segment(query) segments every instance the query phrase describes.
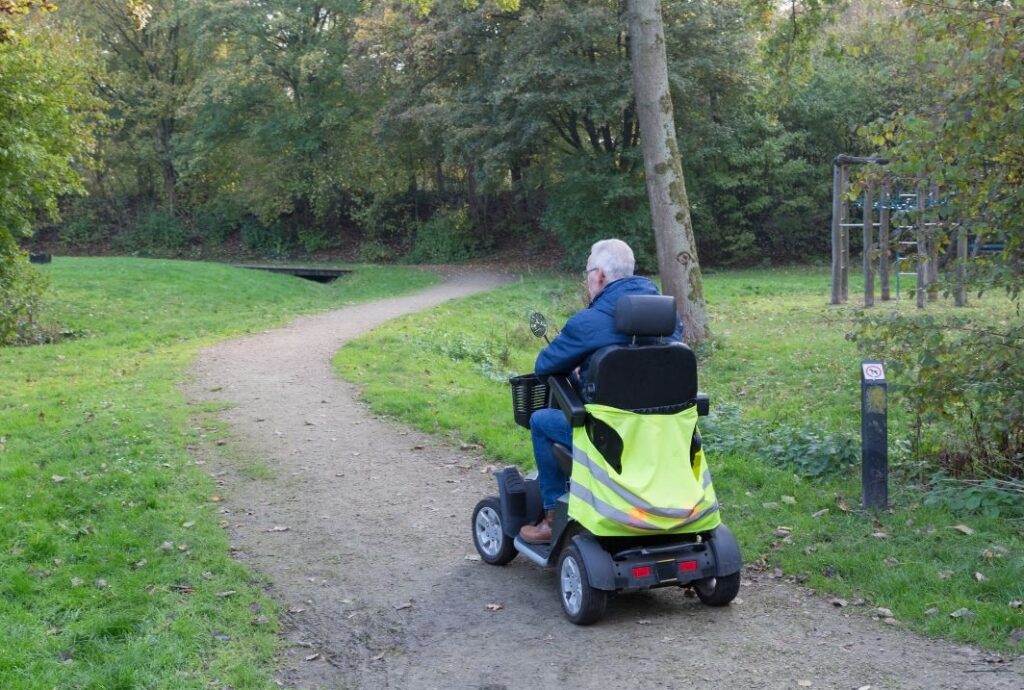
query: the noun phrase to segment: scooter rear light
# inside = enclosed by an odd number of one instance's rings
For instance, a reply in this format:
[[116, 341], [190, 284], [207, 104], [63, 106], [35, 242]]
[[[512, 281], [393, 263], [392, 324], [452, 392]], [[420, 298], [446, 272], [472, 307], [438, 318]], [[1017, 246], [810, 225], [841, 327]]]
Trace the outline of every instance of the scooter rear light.
[[694, 560], [690, 560], [688, 561], [683, 561], [679, 563], [679, 572], [691, 572], [699, 570], [699, 565], [698, 561]]
[[632, 574], [634, 578], [645, 578], [649, 577], [652, 573], [652, 566], [635, 566], [632, 570]]

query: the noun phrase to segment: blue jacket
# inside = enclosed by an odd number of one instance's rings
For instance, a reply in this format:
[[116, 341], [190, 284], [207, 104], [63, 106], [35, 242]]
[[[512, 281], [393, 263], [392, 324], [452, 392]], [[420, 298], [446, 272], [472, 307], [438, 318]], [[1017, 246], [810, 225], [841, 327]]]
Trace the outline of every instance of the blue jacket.
[[[615, 330], [615, 306], [622, 295], [653, 295], [660, 294], [656, 286], [645, 277], [632, 276], [611, 282], [600, 292], [589, 307], [574, 314], [567, 322], [557, 337], [539, 353], [535, 365], [535, 373], [542, 375], [571, 373], [576, 367], [580, 366], [581, 390], [585, 390], [590, 355], [599, 349], [612, 344], [627, 344], [632, 338]], [[675, 332], [671, 339], [682, 340], [682, 327], [677, 315]]]

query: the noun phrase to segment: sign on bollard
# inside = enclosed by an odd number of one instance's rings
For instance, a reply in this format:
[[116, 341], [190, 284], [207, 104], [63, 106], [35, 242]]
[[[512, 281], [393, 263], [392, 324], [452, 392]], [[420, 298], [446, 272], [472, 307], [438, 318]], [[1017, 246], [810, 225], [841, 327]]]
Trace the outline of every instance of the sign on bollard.
[[862, 470], [863, 506], [867, 509], [883, 509], [887, 508], [888, 492], [887, 421], [887, 383], [885, 377], [884, 365], [878, 361], [863, 361], [861, 374], [862, 394]]

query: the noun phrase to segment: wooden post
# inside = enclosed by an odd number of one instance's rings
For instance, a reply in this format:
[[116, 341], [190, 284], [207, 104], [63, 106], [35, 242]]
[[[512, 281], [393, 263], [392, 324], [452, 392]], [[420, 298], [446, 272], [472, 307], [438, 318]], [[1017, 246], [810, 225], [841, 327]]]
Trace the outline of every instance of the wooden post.
[[957, 265], [956, 269], [957, 281], [957, 287], [955, 295], [955, 306], [960, 307], [967, 306], [966, 272], [967, 250], [967, 228], [961, 223], [957, 228]]
[[879, 217], [879, 278], [882, 301], [890, 301], [890, 257], [889, 253], [890, 231], [891, 179], [884, 177], [881, 186], [881, 207]]
[[849, 228], [845, 226], [849, 223], [849, 206], [845, 196], [848, 188], [849, 172], [848, 165], [842, 164], [840, 171], [841, 182], [840, 219], [840, 239], [841, 261], [840, 267], [841, 275], [840, 285], [841, 289], [841, 298], [844, 303], [849, 299], [849, 266], [850, 262], [849, 239]]
[[929, 253], [927, 243], [924, 214], [926, 199], [926, 192], [923, 187], [919, 187], [917, 193], [917, 206], [918, 216], [916, 224], [917, 238], [916, 277], [917, 282], [916, 289], [916, 307], [922, 309], [926, 307], [928, 263]]
[[[928, 242], [929, 250], [928, 273], [928, 300], [933, 301], [937, 300], [939, 296], [939, 281], [938, 277], [939, 259], [939, 242], [941, 226], [937, 220], [930, 226]], [[932, 205], [936, 205], [938, 200], [938, 185], [932, 182], [929, 187], [929, 195]]]
[[840, 283], [842, 277], [841, 270], [841, 234], [840, 230], [841, 216], [842, 178], [841, 170], [842, 164], [834, 161], [833, 168], [832, 223], [831, 228], [832, 252], [832, 267], [831, 304], [840, 304], [842, 300], [842, 291]]
[[865, 183], [862, 221], [863, 219], [863, 262], [864, 284], [864, 307], [870, 307], [874, 306], [874, 280], [872, 258], [872, 246], [874, 234], [873, 229], [873, 186], [869, 178]]

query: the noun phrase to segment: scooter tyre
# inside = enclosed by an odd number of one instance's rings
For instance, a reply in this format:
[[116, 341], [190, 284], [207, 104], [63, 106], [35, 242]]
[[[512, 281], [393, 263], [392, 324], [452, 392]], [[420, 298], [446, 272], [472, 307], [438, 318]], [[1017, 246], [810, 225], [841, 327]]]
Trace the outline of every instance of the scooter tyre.
[[559, 558], [558, 567], [559, 596], [563, 611], [567, 618], [576, 625], [590, 625], [602, 617], [606, 609], [608, 593], [590, 586], [586, 566], [580, 552], [575, 544], [568, 544]]
[[740, 572], [729, 575], [709, 578], [694, 583], [694, 589], [700, 601], [707, 605], [717, 607], [726, 606], [737, 596], [740, 586]]
[[488, 496], [477, 503], [472, 515], [473, 543], [482, 560], [488, 564], [500, 566], [505, 565], [514, 559], [519, 554], [515, 548], [513, 539], [507, 536], [504, 532], [501, 516], [501, 507], [499, 499], [494, 496]]

